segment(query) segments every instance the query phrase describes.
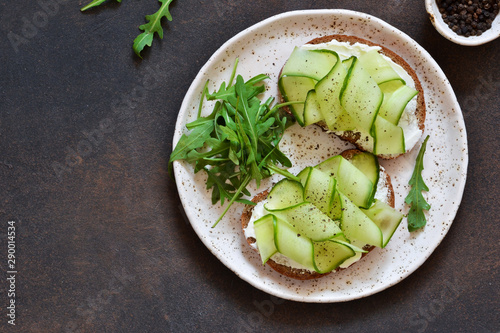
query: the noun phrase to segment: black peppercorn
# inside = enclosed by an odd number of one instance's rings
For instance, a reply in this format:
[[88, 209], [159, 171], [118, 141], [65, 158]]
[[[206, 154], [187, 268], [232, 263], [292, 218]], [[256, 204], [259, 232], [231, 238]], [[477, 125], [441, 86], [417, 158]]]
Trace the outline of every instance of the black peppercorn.
[[449, 26], [451, 30], [460, 35], [468, 37], [471, 36], [480, 36], [482, 33], [491, 28], [492, 23], [499, 11], [500, 4], [500, 0], [436, 0], [437, 5], [445, 23]]

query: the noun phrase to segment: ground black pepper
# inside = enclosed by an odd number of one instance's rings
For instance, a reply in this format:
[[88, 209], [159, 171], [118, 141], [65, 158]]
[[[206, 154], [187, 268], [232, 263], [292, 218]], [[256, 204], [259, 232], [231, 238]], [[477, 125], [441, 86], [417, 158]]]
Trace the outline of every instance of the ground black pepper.
[[440, 12], [444, 21], [450, 28], [452, 30], [459, 35], [467, 37], [474, 36], [480, 36], [482, 33], [491, 28], [492, 23], [499, 11], [500, 0], [436, 0]]

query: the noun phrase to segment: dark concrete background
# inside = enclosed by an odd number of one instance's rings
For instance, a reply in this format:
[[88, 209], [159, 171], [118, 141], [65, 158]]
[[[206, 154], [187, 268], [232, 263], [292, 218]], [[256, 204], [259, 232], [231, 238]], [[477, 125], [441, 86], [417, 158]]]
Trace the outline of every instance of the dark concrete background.
[[[133, 55], [131, 45], [146, 14], [154, 13], [160, 6], [155, 0], [113, 2], [82, 15], [79, 10], [84, 1], [61, 1], [42, 12], [49, 0], [31, 1], [0, 1], [0, 268], [0, 332], [285, 332], [500, 332], [499, 279], [499, 170], [500, 39], [479, 47], [463, 47], [447, 41], [434, 30], [426, 15], [423, 0], [275, 1], [175, 0], [171, 8], [173, 22], [164, 23], [165, 39], [156, 39], [142, 61]], [[188, 87], [205, 61], [230, 37], [265, 18], [285, 11], [312, 8], [347, 8], [373, 14], [405, 32], [430, 52], [448, 77], [462, 106], [468, 133], [470, 159], [467, 184], [460, 210], [445, 240], [421, 268], [396, 286], [364, 299], [338, 304], [306, 304], [275, 299], [244, 282], [217, 260], [200, 241], [185, 218], [174, 184], [166, 170], [177, 113]], [[7, 324], [7, 221], [16, 221], [16, 327]], [[10, 32], [24, 38], [16, 47], [8, 38]], [[26, 28], [32, 23], [39, 24], [36, 30]]]

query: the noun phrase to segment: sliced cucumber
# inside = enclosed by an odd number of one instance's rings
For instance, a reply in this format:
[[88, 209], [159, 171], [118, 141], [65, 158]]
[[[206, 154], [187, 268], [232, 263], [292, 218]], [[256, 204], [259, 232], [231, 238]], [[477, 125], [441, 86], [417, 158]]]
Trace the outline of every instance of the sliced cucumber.
[[282, 210], [287, 208], [298, 204], [304, 202], [304, 189], [301, 183], [297, 181], [285, 178], [276, 183], [269, 193], [267, 197], [267, 201], [264, 206], [265, 210], [272, 211]]
[[367, 152], [362, 152], [353, 156], [350, 161], [354, 166], [364, 173], [373, 184], [373, 197], [376, 191], [380, 173], [380, 166], [377, 157], [371, 153]]
[[329, 129], [334, 130], [338, 128], [337, 122], [342, 119], [341, 123], [344, 123], [343, 128], [347, 127], [346, 120], [347, 114], [340, 102], [340, 94], [347, 74], [347, 70], [342, 62], [338, 61], [323, 79], [317, 82], [315, 89], [320, 111]]
[[380, 86], [382, 91], [384, 94], [384, 100], [382, 104], [378, 115], [382, 117], [397, 126], [403, 113], [406, 106], [410, 100], [418, 94], [418, 91], [406, 85], [400, 85], [396, 87], [393, 83], [389, 82]]
[[262, 260], [262, 264], [266, 263], [268, 259], [278, 251], [275, 245], [274, 238], [274, 220], [276, 219], [273, 215], [269, 214], [262, 217], [254, 222], [254, 227], [256, 238], [257, 247], [259, 251]]
[[321, 171], [311, 167], [306, 184], [304, 187], [304, 199], [309, 202], [310, 202], [320, 209], [324, 214], [329, 214], [332, 207], [332, 200], [334, 199], [334, 195], [336, 184], [336, 179]]
[[325, 241], [323, 242], [313, 242], [314, 250], [314, 265], [317, 272], [322, 274], [330, 272], [335, 269], [339, 266], [346, 260], [351, 257], [355, 255], [355, 251], [354, 251], [349, 247], [341, 243], [333, 241]]
[[299, 76], [312, 78], [317, 81], [323, 78], [338, 61], [338, 56], [334, 51], [328, 50], [307, 50], [299, 47], [295, 47], [282, 70], [281, 76]]
[[405, 84], [404, 80], [400, 77], [398, 73], [394, 70], [383, 56], [376, 50], [371, 50], [371, 51], [364, 53], [360, 55], [359, 59], [363, 66], [378, 85], [387, 82], [396, 80], [402, 82], [400, 83]]
[[333, 239], [330, 241], [334, 241], [336, 242], [344, 245], [347, 246], [353, 250], [353, 251], [361, 253], [367, 253], [368, 251], [353, 244], [348, 241], [348, 240]]
[[383, 236], [383, 240], [382, 247], [385, 247], [391, 238], [397, 228], [401, 222], [404, 215], [387, 204], [381, 201], [376, 200], [372, 207], [366, 210], [362, 210], [380, 229]]
[[342, 231], [335, 221], [331, 219], [317, 208], [314, 204], [305, 201], [304, 203], [278, 211], [274, 211], [273, 213], [277, 218], [285, 221], [291, 225], [298, 233], [307, 237], [314, 241], [322, 241], [330, 239]]
[[[353, 56], [341, 61], [336, 52], [328, 50], [309, 50], [300, 48], [295, 48], [284, 67], [279, 80], [279, 89], [285, 101], [296, 101], [300, 103], [289, 105], [290, 109], [299, 124], [305, 126], [324, 121], [329, 130], [337, 134], [351, 131], [360, 136], [358, 142], [362, 142], [364, 149], [371, 151], [378, 155], [404, 153], [400, 138], [400, 130], [377, 121], [379, 116], [396, 126], [409, 101], [413, 99], [418, 92], [405, 84], [405, 82], [384, 56], [376, 50], [361, 53], [359, 57]], [[379, 140], [375, 140], [376, 132]]]
[[366, 175], [345, 158], [341, 157], [339, 167], [336, 175], [337, 181], [337, 186], [338, 190], [348, 197], [356, 206], [366, 208], [371, 206], [375, 192], [374, 185]]
[[341, 204], [339, 195], [337, 191], [336, 190], [333, 196], [332, 203], [330, 211], [331, 212], [327, 215], [333, 220], [340, 220], [342, 216], [342, 206]]
[[330, 241], [347, 242], [348, 243], [349, 241], [345, 236], [343, 233], [338, 233], [340, 234], [336, 234], [332, 239], [331, 237]]
[[342, 62], [345, 68], [348, 69], [352, 66], [354, 59], [356, 59], [356, 57], [354, 56], [352, 56], [348, 58], [343, 60]]
[[356, 129], [362, 132], [370, 133], [371, 130], [383, 100], [383, 95], [377, 84], [366, 70], [362, 67], [361, 62], [354, 58], [347, 74], [340, 96], [340, 100], [341, 104], [349, 115], [352, 120], [356, 125]]
[[[279, 79], [278, 84], [281, 95], [286, 102], [299, 101], [297, 102], [305, 102], [307, 94], [309, 90], [314, 89], [316, 81], [312, 79], [307, 77], [293, 76], [283, 76]], [[301, 126], [304, 126], [304, 103], [300, 103], [298, 104], [293, 104], [289, 105], [290, 110], [297, 121]]]
[[336, 177], [337, 173], [338, 175], [338, 170], [342, 156], [340, 155], [335, 155], [323, 161], [314, 167], [315, 168], [319, 170], [328, 174], [328, 175]]
[[274, 220], [275, 225], [274, 228], [274, 239], [277, 250], [282, 254], [300, 264], [310, 270], [314, 272], [314, 251], [313, 242], [307, 237], [298, 233], [290, 224], [278, 218]]
[[320, 106], [317, 99], [317, 94], [315, 90], [310, 90], [307, 94], [304, 106], [304, 116], [303, 114], [304, 121], [304, 127], [318, 122], [324, 119], [322, 112], [321, 114]]
[[308, 178], [309, 176], [310, 170], [313, 168], [309, 166], [301, 170], [297, 176], [300, 180], [302, 185], [305, 186]]
[[405, 153], [405, 146], [404, 133], [402, 128], [384, 119], [384, 118], [380, 116], [376, 118], [374, 126], [373, 137], [374, 135], [374, 147], [373, 152], [375, 155], [394, 154], [400, 154]]
[[[371, 168], [378, 169], [378, 162], [376, 162], [376, 166], [369, 166], [369, 163], [375, 163], [374, 159], [368, 160], [369, 156], [365, 162], [361, 156], [356, 162], [357, 164], [362, 165], [366, 172], [370, 172], [370, 178], [362, 171], [349, 161], [339, 155], [331, 157], [315, 166], [314, 168], [327, 174], [337, 179], [337, 188], [342, 192], [359, 207], [368, 208], [372, 203], [376, 186], [371, 179], [378, 179], [378, 176], [373, 175], [374, 170], [366, 171]], [[332, 206], [335, 207], [335, 200], [332, 201]], [[331, 218], [335, 219], [335, 215]], [[338, 212], [338, 206], [336, 211]]]
[[357, 240], [367, 244], [379, 247], [383, 247], [383, 236], [379, 227], [365, 214], [343, 194], [339, 192], [340, 199], [342, 207], [342, 213], [341, 228], [345, 236], [350, 240]]

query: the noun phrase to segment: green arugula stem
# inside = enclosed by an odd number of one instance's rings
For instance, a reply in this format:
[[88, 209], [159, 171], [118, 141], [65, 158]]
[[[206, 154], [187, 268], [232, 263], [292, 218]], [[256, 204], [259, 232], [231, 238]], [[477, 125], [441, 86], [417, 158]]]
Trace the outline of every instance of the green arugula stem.
[[237, 66], [239, 62], [239, 58], [236, 58], [235, 61], [235, 63], [233, 67], [229, 81], [228, 88], [232, 86], [233, 84], [234, 78], [236, 74], [236, 72]]
[[267, 164], [266, 167], [267, 168], [272, 171], [285, 177], [289, 179], [301, 182], [301, 179], [298, 177], [292, 174], [288, 171], [284, 169], [282, 169], [273, 164]]
[[237, 191], [235, 192], [227, 206], [221, 215], [212, 226], [214, 229], [217, 225], [222, 219], [232, 205], [249, 183], [251, 179], [251, 174], [247, 174]]
[[276, 105], [263, 117], [263, 121], [267, 120], [270, 116], [274, 115], [279, 109], [285, 106], [296, 104], [304, 104], [304, 102], [298, 101], [290, 101], [292, 102], [287, 102], [278, 104]]
[[197, 118], [197, 119], [201, 117], [202, 108], [205, 97], [208, 91], [208, 88], [209, 80], [207, 80], [204, 86], [198, 109]]

